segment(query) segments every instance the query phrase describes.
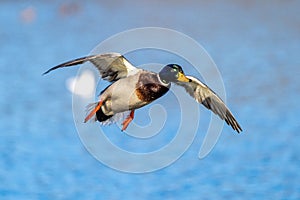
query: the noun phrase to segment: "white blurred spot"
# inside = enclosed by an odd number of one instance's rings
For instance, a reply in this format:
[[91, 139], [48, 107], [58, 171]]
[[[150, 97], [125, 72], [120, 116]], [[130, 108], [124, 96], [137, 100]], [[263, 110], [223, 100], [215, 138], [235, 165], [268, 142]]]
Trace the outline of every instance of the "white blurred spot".
[[66, 80], [66, 86], [69, 91], [74, 94], [83, 97], [87, 98], [93, 96], [95, 88], [95, 78], [93, 72], [90, 70], [84, 70], [80, 75], [80, 76], [70, 78]]

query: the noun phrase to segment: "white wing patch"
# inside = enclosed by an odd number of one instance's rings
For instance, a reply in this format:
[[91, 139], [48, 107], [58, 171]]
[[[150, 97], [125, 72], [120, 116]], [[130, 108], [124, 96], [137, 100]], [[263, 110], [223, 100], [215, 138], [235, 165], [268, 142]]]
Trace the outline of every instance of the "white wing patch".
[[129, 62], [128, 62], [124, 57], [123, 62], [126, 68], [127, 72], [127, 76], [133, 75], [137, 73], [137, 72], [141, 70], [135, 67]]
[[194, 82], [203, 87], [207, 88], [208, 87], [196, 78], [192, 76], [185, 76], [190, 79]]

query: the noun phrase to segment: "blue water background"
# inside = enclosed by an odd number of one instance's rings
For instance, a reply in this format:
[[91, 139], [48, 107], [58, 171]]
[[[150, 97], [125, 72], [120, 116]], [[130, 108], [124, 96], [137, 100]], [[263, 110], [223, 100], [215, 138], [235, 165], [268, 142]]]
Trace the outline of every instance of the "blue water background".
[[[299, 103], [300, 97], [300, 17], [299, 13], [300, 1], [231, 1], [160, 1], [138, 2], [64, 1], [0, 1], [0, 8], [0, 130], [0, 199], [226, 199], [300, 199], [300, 133]], [[186, 153], [173, 165], [153, 173], [143, 174], [127, 174], [110, 169], [96, 160], [86, 151], [77, 134], [72, 115], [72, 96], [65, 86], [66, 79], [76, 75], [76, 69], [61, 70], [50, 76], [40, 76], [47, 69], [61, 62], [88, 54], [98, 43], [115, 34], [128, 29], [146, 26], [156, 26], [174, 29], [190, 36], [203, 45], [218, 66], [224, 81], [228, 105], [236, 116], [245, 131], [239, 136], [226, 126], [215, 148], [205, 159], [200, 160], [197, 156], [209, 122], [210, 113], [201, 107], [202, 122], [194, 142]], [[151, 53], [143, 52], [130, 55], [130, 60], [137, 65], [152, 62]], [[155, 53], [155, 61], [170, 63], [169, 58]]]

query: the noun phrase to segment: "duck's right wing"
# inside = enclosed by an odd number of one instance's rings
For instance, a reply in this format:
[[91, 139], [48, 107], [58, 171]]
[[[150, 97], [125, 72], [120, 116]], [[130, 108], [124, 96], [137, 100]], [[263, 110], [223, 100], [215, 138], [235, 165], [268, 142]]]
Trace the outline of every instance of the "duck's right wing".
[[198, 102], [202, 104], [207, 108], [214, 112], [217, 115], [235, 130], [239, 133], [243, 130], [231, 112], [227, 107], [225, 104], [217, 94], [206, 85], [199, 80], [194, 77], [190, 76], [185, 76], [191, 81], [187, 82], [177, 82], [175, 83], [185, 88], [186, 91]]
[[99, 70], [101, 78], [110, 82], [113, 82], [126, 77], [132, 74], [135, 74], [139, 69], [135, 67], [122, 55], [118, 53], [107, 53], [105, 54], [93, 55], [80, 58], [69, 61], [53, 67], [44, 73], [42, 74], [44, 75], [55, 69], [66, 67], [82, 64], [88, 61], [90, 62]]

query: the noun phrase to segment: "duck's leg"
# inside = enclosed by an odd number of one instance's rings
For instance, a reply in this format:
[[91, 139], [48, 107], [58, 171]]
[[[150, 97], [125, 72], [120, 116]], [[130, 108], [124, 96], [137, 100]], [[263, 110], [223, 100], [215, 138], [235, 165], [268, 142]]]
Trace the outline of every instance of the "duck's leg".
[[134, 116], [134, 110], [132, 110], [128, 116], [124, 121], [123, 120], [122, 126], [123, 124], [122, 131], [126, 130], [126, 129], [132, 120], [133, 120]]
[[103, 103], [103, 101], [99, 101], [97, 105], [96, 107], [95, 105], [95, 107], [87, 116], [84, 121], [84, 123], [85, 123], [92, 118], [101, 107]]

